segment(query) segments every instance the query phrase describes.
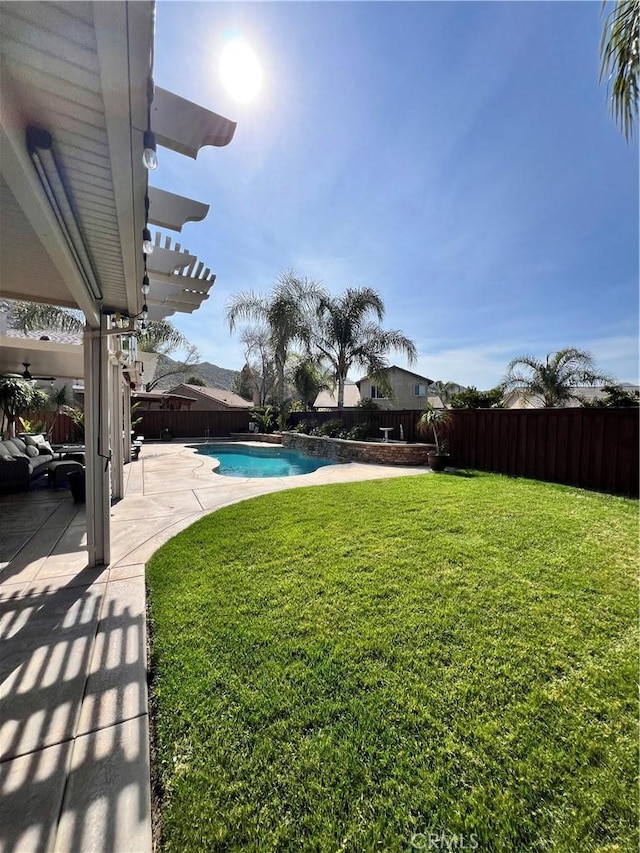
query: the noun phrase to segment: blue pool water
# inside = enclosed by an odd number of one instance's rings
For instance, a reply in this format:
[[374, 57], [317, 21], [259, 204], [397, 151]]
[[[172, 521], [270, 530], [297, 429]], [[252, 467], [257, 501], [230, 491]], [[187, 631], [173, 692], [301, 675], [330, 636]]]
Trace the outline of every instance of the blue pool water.
[[222, 445], [206, 445], [198, 448], [198, 453], [216, 458], [220, 464], [216, 471], [220, 475], [236, 477], [280, 477], [293, 476], [310, 473], [326, 465], [337, 464], [333, 461], [308, 457], [301, 454], [278, 447], [255, 448], [220, 444]]

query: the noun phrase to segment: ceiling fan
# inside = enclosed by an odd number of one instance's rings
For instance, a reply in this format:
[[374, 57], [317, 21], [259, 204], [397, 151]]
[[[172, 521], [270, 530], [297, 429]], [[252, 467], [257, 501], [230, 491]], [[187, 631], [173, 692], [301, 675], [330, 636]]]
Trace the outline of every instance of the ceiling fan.
[[8, 378], [20, 378], [26, 381], [55, 381], [56, 377], [50, 376], [33, 376], [29, 370], [30, 362], [23, 362], [24, 370], [22, 373], [9, 373], [4, 375]]

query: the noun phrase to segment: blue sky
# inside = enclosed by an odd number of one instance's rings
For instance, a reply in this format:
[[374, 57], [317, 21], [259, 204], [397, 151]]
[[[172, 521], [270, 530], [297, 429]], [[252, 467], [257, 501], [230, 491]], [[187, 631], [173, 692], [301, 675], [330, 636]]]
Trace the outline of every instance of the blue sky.
[[[290, 268], [338, 293], [348, 286], [368, 285], [380, 291], [386, 304], [385, 327], [398, 328], [415, 341], [420, 355], [416, 370], [430, 377], [485, 388], [499, 383], [510, 359], [524, 353], [540, 356], [568, 345], [589, 349], [600, 365], [622, 381], [638, 382], [638, 146], [628, 145], [608, 113], [605, 85], [598, 85], [601, 3], [455, 2], [395, 2], [200, 3], [159, 1], [157, 5], [155, 83], [238, 122], [235, 138], [227, 148], [203, 148], [195, 162], [159, 147], [160, 164], [151, 184], [212, 204], [204, 222], [187, 224], [178, 239], [219, 276], [208, 300], [194, 315], [174, 315], [174, 322], [199, 348], [203, 359], [238, 370], [243, 364], [242, 346], [225, 325], [225, 304], [230, 294], [247, 288], [267, 292], [279, 273]], [[258, 55], [265, 75], [259, 98], [246, 106], [235, 103], [223, 88], [218, 71], [220, 51], [230, 35], [241, 35]]]

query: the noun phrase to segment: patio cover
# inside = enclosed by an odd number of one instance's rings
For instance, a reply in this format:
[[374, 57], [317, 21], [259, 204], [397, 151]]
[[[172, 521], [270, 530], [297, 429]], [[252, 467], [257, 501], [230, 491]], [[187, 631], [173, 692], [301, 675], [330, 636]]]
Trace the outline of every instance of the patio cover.
[[[0, 72], [3, 90], [0, 105], [0, 285], [3, 298], [23, 299], [81, 309], [87, 320], [84, 347], [85, 408], [87, 455], [87, 504], [89, 560], [93, 566], [109, 563], [109, 499], [121, 493], [123, 449], [117, 438], [127, 417], [128, 387], [116, 354], [122, 349], [114, 316], [139, 317], [144, 303], [140, 287], [143, 276], [142, 232], [145, 225], [149, 175], [142, 163], [143, 136], [147, 126], [149, 82], [152, 72], [155, 3], [151, 2], [2, 2], [0, 6]], [[226, 145], [233, 136], [236, 124], [157, 87], [152, 104], [152, 123], [158, 123], [157, 143], [194, 158], [203, 144]], [[193, 258], [176, 279], [176, 268], [150, 274], [149, 316], [154, 319], [197, 308], [206, 297], [215, 278], [208, 270], [205, 277]], [[70, 240], [25, 143], [28, 126], [50, 133], [59, 168], [53, 188], [63, 186], [79, 240]], [[172, 194], [149, 197], [149, 221], [153, 220], [154, 203], [165, 227], [203, 218], [203, 202], [192, 202]], [[88, 286], [84, 266], [78, 258], [84, 255], [95, 273], [95, 286]]]

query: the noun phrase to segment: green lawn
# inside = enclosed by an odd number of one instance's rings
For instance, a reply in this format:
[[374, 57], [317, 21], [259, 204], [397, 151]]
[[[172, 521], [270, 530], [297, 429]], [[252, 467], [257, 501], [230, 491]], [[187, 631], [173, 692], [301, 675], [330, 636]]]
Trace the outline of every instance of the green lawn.
[[636, 851], [637, 767], [637, 502], [553, 485], [482, 474], [471, 477], [436, 475], [287, 491], [229, 507], [200, 521], [165, 545], [148, 564], [158, 772], [163, 789], [163, 851], [394, 851], [417, 849], [474, 849], [482, 851]]

